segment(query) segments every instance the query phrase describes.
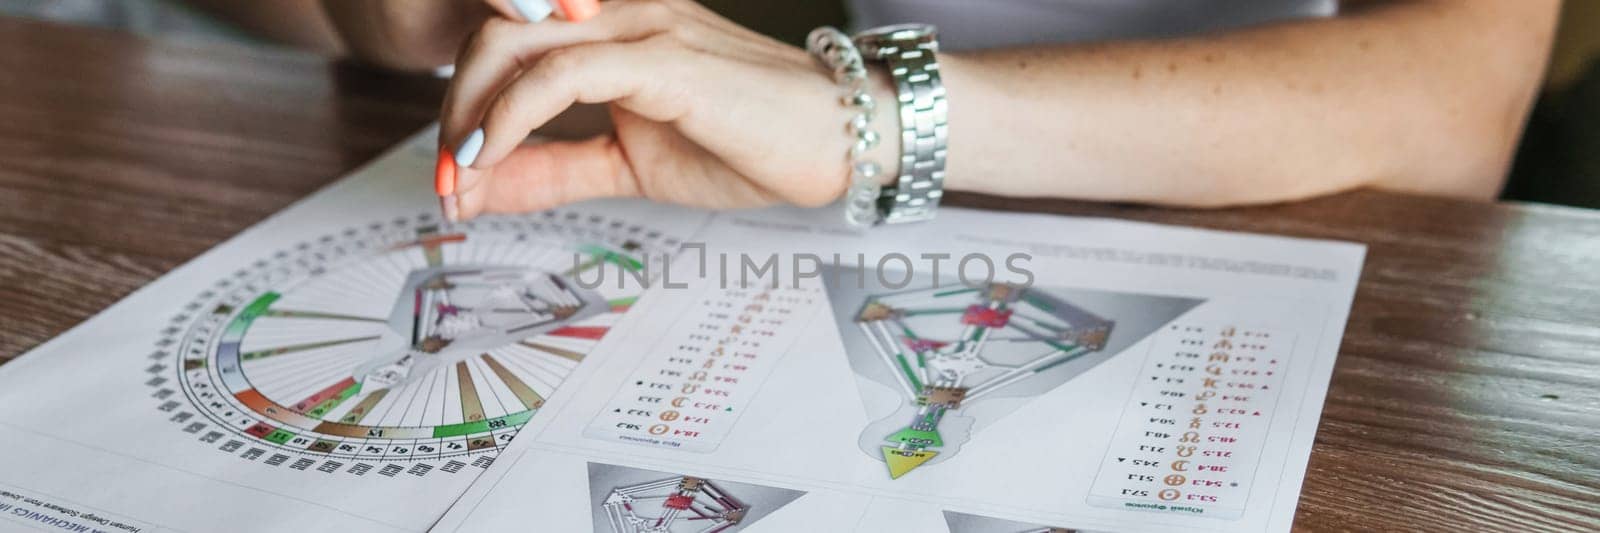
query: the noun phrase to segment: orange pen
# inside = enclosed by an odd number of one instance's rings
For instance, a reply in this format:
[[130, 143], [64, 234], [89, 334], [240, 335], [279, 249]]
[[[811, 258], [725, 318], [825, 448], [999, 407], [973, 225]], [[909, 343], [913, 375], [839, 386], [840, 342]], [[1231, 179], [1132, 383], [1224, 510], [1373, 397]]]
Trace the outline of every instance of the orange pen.
[[[444, 145], [440, 147], [435, 172], [435, 190], [440, 199], [441, 209], [446, 219], [452, 221], [456, 220], [459, 207], [455, 196], [458, 183], [459, 164], [471, 166], [483, 144], [484, 133], [481, 128], [476, 130], [453, 151]], [[513, 7], [529, 22], [540, 22], [553, 13], [568, 21], [579, 22], [591, 18], [600, 12], [600, 0], [554, 0], [553, 4], [548, 0], [509, 0]]]
[[458, 169], [453, 155], [451, 151], [441, 146], [436, 164], [435, 175], [435, 186], [436, 192], [440, 199], [440, 204], [442, 213], [446, 219], [452, 222], [456, 220], [458, 212], [458, 206], [455, 195]]
[[599, 0], [555, 0], [562, 17], [569, 21], [576, 22], [580, 22], [591, 18], [600, 12], [600, 5]]
[[572, 22], [579, 22], [595, 16], [599, 12], [600, 8], [598, 0], [554, 0], [552, 4], [551, 0], [509, 0], [509, 2], [527, 22], [538, 22], [553, 14]]

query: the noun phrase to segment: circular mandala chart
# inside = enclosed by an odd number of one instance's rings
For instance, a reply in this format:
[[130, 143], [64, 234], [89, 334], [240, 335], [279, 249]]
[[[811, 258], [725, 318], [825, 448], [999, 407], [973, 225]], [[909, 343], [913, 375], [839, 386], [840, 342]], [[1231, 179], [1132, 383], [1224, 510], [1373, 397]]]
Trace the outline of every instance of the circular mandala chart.
[[[305, 243], [257, 261], [199, 295], [174, 322], [157, 355], [174, 363], [177, 387], [163, 388], [156, 395], [187, 431], [249, 458], [304, 469], [321, 458], [338, 467], [347, 462], [386, 466], [389, 476], [403, 468], [393, 463], [451, 459], [452, 473], [465, 463], [453, 459], [490, 454], [507, 443], [634, 302], [656, 268], [680, 243], [655, 231], [598, 216], [551, 212], [442, 226], [427, 215], [355, 228]], [[166, 386], [167, 379], [151, 379], [152, 386]]]

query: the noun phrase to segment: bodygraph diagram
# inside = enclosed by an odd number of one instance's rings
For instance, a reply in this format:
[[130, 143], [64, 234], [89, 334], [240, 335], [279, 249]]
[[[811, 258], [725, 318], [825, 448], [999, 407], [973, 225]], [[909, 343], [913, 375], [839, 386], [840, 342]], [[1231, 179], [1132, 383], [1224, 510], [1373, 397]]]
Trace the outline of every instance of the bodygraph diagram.
[[900, 290], [849, 285], [850, 281], [875, 277], [824, 273], [852, 368], [867, 383], [889, 387], [900, 399], [899, 408], [866, 427], [859, 442], [864, 452], [885, 463], [889, 478], [897, 479], [921, 467], [949, 459], [979, 430], [1033, 398], [1056, 388], [1116, 354], [1202, 301], [1187, 298], [994, 283], [967, 286], [951, 280], [918, 279]]
[[590, 492], [594, 507], [594, 531], [616, 533], [732, 533], [751, 525], [805, 494], [797, 490], [727, 481], [592, 462], [588, 466]]

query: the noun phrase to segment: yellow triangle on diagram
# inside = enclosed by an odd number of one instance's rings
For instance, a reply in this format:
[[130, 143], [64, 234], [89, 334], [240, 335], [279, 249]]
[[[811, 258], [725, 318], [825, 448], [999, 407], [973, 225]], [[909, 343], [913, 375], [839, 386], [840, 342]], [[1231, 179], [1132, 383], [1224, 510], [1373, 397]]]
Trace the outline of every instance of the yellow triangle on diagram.
[[882, 446], [883, 455], [892, 479], [896, 479], [927, 462], [939, 453], [935, 451], [923, 450], [903, 450], [893, 446]]

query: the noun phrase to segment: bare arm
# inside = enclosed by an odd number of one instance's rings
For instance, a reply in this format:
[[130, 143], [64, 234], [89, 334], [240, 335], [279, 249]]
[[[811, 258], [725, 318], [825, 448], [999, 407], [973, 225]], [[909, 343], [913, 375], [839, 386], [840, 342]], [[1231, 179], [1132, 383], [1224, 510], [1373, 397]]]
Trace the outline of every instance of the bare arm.
[[350, 55], [361, 60], [397, 70], [424, 71], [450, 63], [463, 38], [493, 12], [482, 0], [321, 0], [327, 15]]
[[189, 4], [263, 37], [333, 55], [347, 56], [384, 67], [402, 70], [425, 71], [450, 63], [464, 37], [500, 7], [500, 0], [288, 0], [277, 2], [242, 2], [231, 0], [187, 0]]
[[[1337, 17], [1292, 22], [1180, 39], [1052, 46], [942, 55], [941, 68], [949, 94], [951, 124], [947, 188], [1019, 196], [1043, 196], [1203, 207], [1285, 201], [1364, 186], [1468, 198], [1490, 199], [1498, 190], [1545, 62], [1557, 1], [1388, 0], [1356, 3]], [[635, 196], [704, 207], [746, 207], [781, 202], [817, 207], [839, 198], [848, 184], [848, 167], [841, 158], [850, 142], [840, 129], [851, 112], [837, 105], [838, 89], [804, 52], [755, 34], [684, 0], [616, 0], [598, 17], [581, 25], [487, 23], [465, 48], [444, 107], [440, 168], [461, 167], [435, 181], [456, 183], [441, 201], [464, 218], [487, 212], [529, 211], [600, 196]], [[586, 141], [524, 145], [525, 136], [574, 103], [608, 103], [615, 130]], [[878, 131], [891, 133], [895, 114], [879, 105]], [[898, 145], [881, 143], [874, 160], [893, 163]], [[886, 83], [879, 83], [878, 101], [889, 101]]]
[[1545, 64], [1558, 7], [1554, 0], [1467, 2], [1440, 0], [1371, 2], [1350, 7], [1338, 16], [1184, 39], [1043, 47], [946, 55], [944, 73], [951, 100], [951, 140], [948, 188], [1000, 194], [1205, 206], [1290, 200], [1362, 186], [1487, 200], [1497, 194]]
[[262, 37], [332, 55], [342, 53], [343, 45], [323, 11], [320, 0], [282, 0], [274, 2], [242, 2], [235, 0], [187, 0], [188, 4], [195, 8], [232, 23], [245, 30]]

